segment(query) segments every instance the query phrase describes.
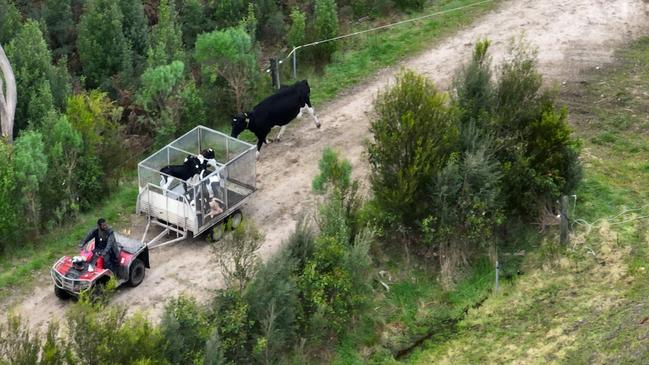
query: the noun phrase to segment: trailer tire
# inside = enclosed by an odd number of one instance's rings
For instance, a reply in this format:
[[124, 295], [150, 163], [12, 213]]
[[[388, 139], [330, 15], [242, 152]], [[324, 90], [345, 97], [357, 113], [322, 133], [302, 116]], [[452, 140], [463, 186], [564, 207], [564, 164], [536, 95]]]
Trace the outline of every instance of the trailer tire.
[[67, 291], [63, 289], [58, 287], [59, 286], [54, 285], [54, 290], [55, 296], [62, 300], [66, 300], [70, 298], [71, 296]]
[[144, 279], [146, 270], [144, 262], [138, 258], [135, 258], [131, 264], [129, 271], [129, 280], [128, 282], [131, 287], [135, 287], [141, 284]]
[[241, 223], [243, 219], [243, 215], [241, 211], [242, 210], [237, 210], [233, 213], [232, 213], [229, 219], [230, 227], [234, 231]]
[[217, 224], [207, 231], [207, 236], [206, 234], [207, 241], [213, 243], [217, 242], [223, 238], [224, 234], [224, 227], [222, 223], [217, 223]]

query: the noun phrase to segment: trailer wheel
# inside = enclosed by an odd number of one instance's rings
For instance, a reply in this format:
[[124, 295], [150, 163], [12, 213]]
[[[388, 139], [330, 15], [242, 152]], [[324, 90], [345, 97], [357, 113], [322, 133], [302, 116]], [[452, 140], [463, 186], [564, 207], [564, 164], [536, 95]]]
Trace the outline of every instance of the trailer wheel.
[[54, 290], [55, 296], [62, 300], [66, 300], [70, 298], [70, 294], [66, 291], [64, 289], [57, 287], [59, 286], [54, 285]]
[[131, 264], [129, 272], [129, 282], [128, 282], [131, 287], [135, 287], [139, 285], [144, 279], [145, 275], [145, 266], [143, 261], [136, 257]]
[[208, 242], [214, 243], [215, 242], [220, 241], [224, 234], [224, 228], [222, 223], [218, 223], [210, 229], [208, 231], [206, 237]]
[[241, 211], [240, 210], [236, 210], [229, 218], [230, 226], [232, 230], [236, 229], [241, 223], [243, 219], [243, 216]]

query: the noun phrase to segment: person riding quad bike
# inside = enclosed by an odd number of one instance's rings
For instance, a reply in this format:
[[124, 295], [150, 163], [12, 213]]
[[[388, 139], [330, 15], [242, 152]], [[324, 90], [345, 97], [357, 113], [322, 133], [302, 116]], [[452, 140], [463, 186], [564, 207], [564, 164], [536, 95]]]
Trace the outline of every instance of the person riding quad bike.
[[113, 230], [109, 227], [104, 218], [99, 218], [97, 222], [97, 228], [91, 230], [80, 243], [79, 247], [81, 248], [89, 242], [94, 239], [94, 245], [92, 262], [97, 268], [102, 269], [105, 267], [115, 273], [116, 272], [117, 260], [119, 254], [119, 250]]

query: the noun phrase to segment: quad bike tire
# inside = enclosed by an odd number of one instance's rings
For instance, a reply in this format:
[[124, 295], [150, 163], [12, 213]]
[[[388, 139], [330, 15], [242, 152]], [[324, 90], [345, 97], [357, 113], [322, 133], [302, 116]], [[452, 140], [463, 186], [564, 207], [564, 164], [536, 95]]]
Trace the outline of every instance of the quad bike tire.
[[145, 275], [145, 266], [143, 261], [137, 258], [135, 258], [131, 264], [129, 271], [129, 279], [128, 283], [130, 287], [135, 287], [141, 284], [144, 279]]
[[70, 298], [72, 296], [65, 290], [60, 288], [55, 285], [54, 286], [54, 290], [55, 296], [62, 300], [66, 300]]

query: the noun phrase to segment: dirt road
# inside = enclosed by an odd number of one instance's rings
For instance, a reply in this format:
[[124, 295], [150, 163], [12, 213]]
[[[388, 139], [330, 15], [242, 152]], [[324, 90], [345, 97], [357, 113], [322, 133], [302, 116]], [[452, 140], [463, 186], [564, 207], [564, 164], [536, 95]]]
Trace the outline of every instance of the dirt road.
[[[316, 106], [323, 127], [318, 131], [306, 117], [296, 123], [284, 136], [282, 142], [264, 147], [258, 170], [259, 191], [243, 213], [253, 220], [267, 236], [260, 255], [267, 257], [277, 249], [293, 228], [299, 212], [313, 210], [313, 198], [310, 194], [311, 181], [317, 170], [317, 162], [325, 146], [332, 146], [352, 162], [355, 176], [364, 176], [368, 170], [363, 157], [363, 142], [368, 136], [368, 116], [376, 93], [392, 81], [394, 73], [401, 67], [407, 67], [425, 75], [444, 88], [448, 85], [455, 69], [467, 59], [477, 38], [489, 38], [492, 42], [491, 54], [496, 63], [504, 57], [511, 38], [525, 34], [527, 40], [539, 49], [539, 65], [548, 80], [559, 82], [579, 80], [580, 70], [605, 65], [611, 58], [614, 50], [624, 43], [640, 35], [649, 34], [649, 2], [645, 0], [518, 0], [502, 2], [496, 10], [478, 20], [474, 25], [435, 45], [431, 49], [392, 69], [384, 70], [365, 83], [354, 88], [327, 105]], [[222, 283], [217, 269], [212, 261], [209, 248], [204, 242], [191, 241], [153, 251], [151, 260], [152, 267], [142, 285], [136, 288], [120, 290], [113, 301], [138, 309], [148, 310], [152, 319], [158, 319], [166, 299], [184, 293], [206, 301]], [[49, 281], [45, 281], [17, 305], [17, 309], [36, 327], [52, 318], [61, 318], [67, 304], [55, 298]], [[141, 230], [142, 220], [134, 219], [133, 233]]]

